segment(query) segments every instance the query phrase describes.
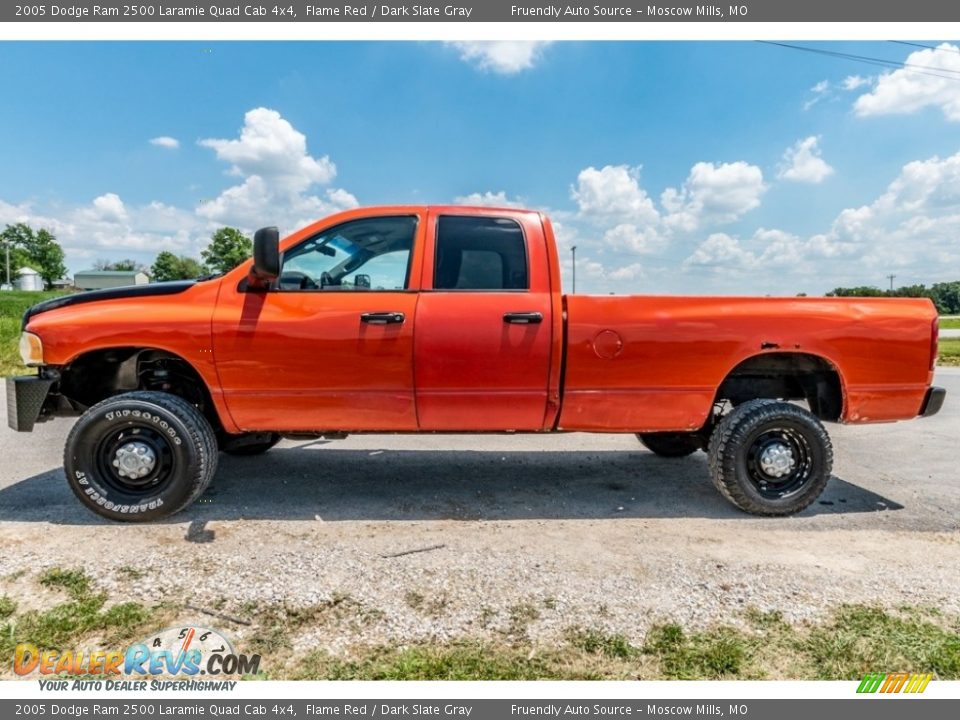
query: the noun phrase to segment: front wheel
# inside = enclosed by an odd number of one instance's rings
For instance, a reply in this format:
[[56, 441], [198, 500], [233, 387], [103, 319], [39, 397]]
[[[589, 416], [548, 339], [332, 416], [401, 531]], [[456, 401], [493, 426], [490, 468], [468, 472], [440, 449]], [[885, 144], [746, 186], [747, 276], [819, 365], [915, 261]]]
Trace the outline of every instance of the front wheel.
[[81, 416], [67, 438], [64, 456], [64, 468], [70, 488], [82, 503], [95, 513], [108, 519], [133, 522], [151, 521], [171, 515], [183, 509], [200, 496], [212, 480], [217, 464], [217, 442], [211, 426], [195, 407], [180, 397], [160, 392], [136, 391], [112, 397], [92, 407]]
[[769, 516], [782, 516], [799, 512], [814, 502], [823, 491], [831, 475], [833, 455], [829, 436], [820, 421], [808, 411], [796, 405], [775, 400], [761, 399], [740, 404], [719, 422], [711, 437], [708, 450], [710, 471], [715, 486], [729, 501], [748, 513]]
[[701, 441], [698, 435], [694, 433], [672, 432], [661, 432], [659, 433], [638, 433], [637, 437], [643, 445], [656, 454], [663, 457], [676, 458], [688, 456], [701, 448]]

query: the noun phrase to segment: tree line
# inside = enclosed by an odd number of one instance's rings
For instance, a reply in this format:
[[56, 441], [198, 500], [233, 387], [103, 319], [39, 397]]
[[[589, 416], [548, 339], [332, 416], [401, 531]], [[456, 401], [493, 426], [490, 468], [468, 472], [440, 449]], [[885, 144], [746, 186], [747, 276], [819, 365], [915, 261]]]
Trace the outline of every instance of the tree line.
[[[212, 233], [210, 242], [197, 258], [161, 250], [150, 267], [130, 259], [96, 261], [95, 270], [145, 271], [157, 282], [197, 278], [211, 274], [228, 272], [252, 255], [252, 241], [237, 228], [221, 227]], [[6, 226], [0, 237], [0, 283], [12, 283], [18, 276], [19, 267], [29, 266], [37, 271], [48, 289], [68, 272], [64, 262], [64, 253], [53, 234], [47, 229], [33, 230], [26, 222]], [[893, 297], [930, 298], [940, 314], [960, 314], [960, 281], [935, 283], [929, 287], [922, 284], [884, 290], [874, 286], [838, 287], [827, 293], [827, 297]], [[6, 264], [3, 245], [10, 248], [10, 278], [6, 277]]]
[[960, 281], [935, 283], [929, 287], [921, 284], [905, 286], [891, 290], [884, 290], [874, 286], [860, 286], [847, 288], [839, 287], [827, 293], [827, 297], [893, 297], [928, 298], [933, 302], [940, 314], [960, 314]]
[[[196, 278], [215, 273], [222, 273], [231, 270], [252, 255], [252, 241], [237, 228], [221, 227], [214, 232], [207, 247], [200, 252], [200, 259], [161, 250], [150, 267], [131, 259], [113, 260], [97, 260], [93, 269], [121, 271], [143, 271], [148, 273], [155, 282]], [[21, 267], [30, 267], [38, 272], [48, 290], [67, 274], [67, 269], [64, 263], [64, 252], [52, 232], [46, 229], [35, 230], [25, 223], [8, 224], [0, 235], [0, 284], [12, 284], [19, 276]], [[10, 252], [10, 277], [7, 277], [6, 249]]]

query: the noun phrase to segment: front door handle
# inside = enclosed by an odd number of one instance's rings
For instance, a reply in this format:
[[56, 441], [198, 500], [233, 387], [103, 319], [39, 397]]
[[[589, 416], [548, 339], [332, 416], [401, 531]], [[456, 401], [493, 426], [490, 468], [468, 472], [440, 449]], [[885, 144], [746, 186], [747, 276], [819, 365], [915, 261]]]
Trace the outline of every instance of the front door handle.
[[503, 317], [504, 322], [514, 324], [537, 324], [543, 322], [543, 315], [539, 312], [506, 312]]
[[405, 320], [405, 315], [401, 312], [367, 312], [360, 315], [361, 322], [378, 325], [395, 324], [402, 324]]

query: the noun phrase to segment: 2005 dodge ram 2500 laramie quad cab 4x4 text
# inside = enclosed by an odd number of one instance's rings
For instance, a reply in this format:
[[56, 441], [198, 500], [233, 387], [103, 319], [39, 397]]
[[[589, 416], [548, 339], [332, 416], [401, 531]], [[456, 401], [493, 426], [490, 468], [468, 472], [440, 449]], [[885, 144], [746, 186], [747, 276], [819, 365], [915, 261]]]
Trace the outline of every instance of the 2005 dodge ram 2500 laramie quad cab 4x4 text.
[[747, 513], [783, 516], [804, 509], [820, 495], [831, 475], [832, 447], [821, 421], [856, 423], [885, 422], [935, 414], [944, 400], [944, 390], [931, 386], [938, 341], [938, 318], [929, 300], [885, 299], [609, 296], [562, 295], [560, 263], [550, 220], [540, 212], [511, 209], [419, 206], [354, 209], [320, 221], [281, 240], [275, 227], [256, 232], [253, 258], [221, 277], [88, 292], [47, 300], [26, 311], [20, 353], [37, 375], [7, 379], [10, 427], [28, 432], [39, 418], [80, 414], [66, 442], [64, 465], [68, 484], [82, 503], [103, 517], [131, 521], [154, 520], [184, 509], [204, 492], [215, 472], [219, 451], [249, 456], [266, 451], [283, 436], [314, 437], [360, 432], [565, 432], [635, 433], [648, 449], [665, 457], [681, 457], [705, 449], [714, 484], [726, 498]]

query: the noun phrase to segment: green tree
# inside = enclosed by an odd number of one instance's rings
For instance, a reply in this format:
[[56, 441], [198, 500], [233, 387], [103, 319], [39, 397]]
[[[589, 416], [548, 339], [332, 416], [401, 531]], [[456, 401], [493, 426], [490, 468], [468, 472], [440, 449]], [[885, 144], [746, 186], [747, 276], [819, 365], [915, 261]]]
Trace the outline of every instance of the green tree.
[[196, 259], [185, 256], [178, 256], [168, 251], [162, 251], [158, 255], [152, 267], [153, 280], [160, 282], [198, 278], [208, 273], [208, 269]]
[[[2, 241], [1, 245], [9, 245], [11, 252], [11, 275], [16, 276], [16, 270], [25, 265], [32, 267], [37, 271], [47, 287], [51, 287], [53, 282], [63, 277], [67, 271], [64, 262], [64, 252], [52, 233], [45, 229], [34, 231], [27, 223], [19, 223], [12, 225], [8, 225], [0, 235]], [[6, 276], [6, 253], [4, 248], [2, 260], [4, 282], [10, 281]]]
[[107, 271], [147, 271], [147, 266], [129, 258], [115, 261], [105, 260], [102, 259], [95, 262], [94, 267], [96, 270]]
[[942, 314], [960, 314], [960, 281], [934, 283], [930, 290], [930, 295], [938, 310]]
[[847, 288], [839, 287], [827, 293], [827, 297], [881, 297], [886, 296], [889, 292], [873, 286], [857, 286], [859, 287]]
[[252, 241], [235, 228], [223, 227], [213, 233], [209, 246], [201, 252], [204, 263], [216, 272], [225, 273], [237, 266], [252, 255]]

